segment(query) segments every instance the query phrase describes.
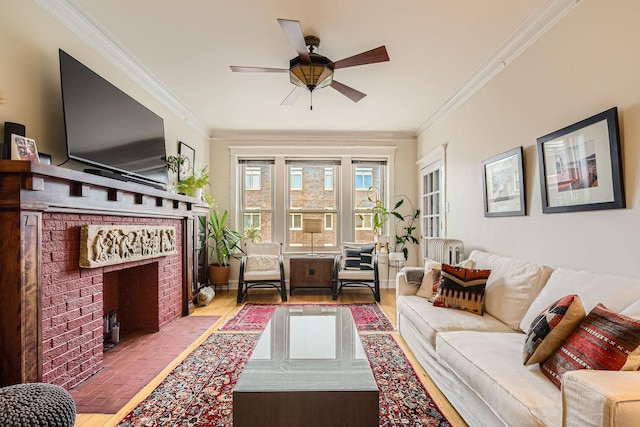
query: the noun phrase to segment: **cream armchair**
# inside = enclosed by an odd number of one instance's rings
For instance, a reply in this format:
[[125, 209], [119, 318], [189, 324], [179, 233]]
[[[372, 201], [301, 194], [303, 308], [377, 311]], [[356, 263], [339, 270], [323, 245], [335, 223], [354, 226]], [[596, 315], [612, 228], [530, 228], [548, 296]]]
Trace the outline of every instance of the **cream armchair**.
[[247, 243], [245, 246], [245, 254], [241, 260], [239, 275], [237, 298], [237, 302], [241, 303], [247, 295], [249, 289], [266, 288], [274, 288], [278, 290], [283, 302], [287, 300], [287, 295], [285, 278], [283, 257], [280, 243]]
[[378, 265], [375, 243], [341, 243], [341, 253], [335, 257], [334, 264], [334, 269], [332, 299], [336, 300], [342, 292], [342, 289], [346, 287], [364, 287], [370, 289], [373, 293], [375, 300], [380, 302], [380, 287]]

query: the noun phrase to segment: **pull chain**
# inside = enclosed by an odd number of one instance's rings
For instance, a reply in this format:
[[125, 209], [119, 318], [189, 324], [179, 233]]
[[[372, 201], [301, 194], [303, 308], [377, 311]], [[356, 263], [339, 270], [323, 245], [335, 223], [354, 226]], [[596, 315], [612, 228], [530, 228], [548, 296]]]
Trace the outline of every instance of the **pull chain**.
[[311, 91], [310, 94], [310, 110], [313, 110], [313, 104], [312, 106], [313, 98], [313, 91]]

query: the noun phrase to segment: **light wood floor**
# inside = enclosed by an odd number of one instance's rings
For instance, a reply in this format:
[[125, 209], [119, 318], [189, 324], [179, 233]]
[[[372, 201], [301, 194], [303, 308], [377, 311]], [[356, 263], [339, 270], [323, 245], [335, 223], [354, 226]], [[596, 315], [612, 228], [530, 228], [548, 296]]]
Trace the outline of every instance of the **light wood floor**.
[[[239, 309], [240, 305], [236, 303], [236, 294], [234, 289], [229, 291], [223, 290], [218, 292], [212, 303], [206, 307], [196, 308], [194, 315], [210, 315], [221, 316], [221, 319], [217, 322], [168, 366], [124, 407], [116, 415], [94, 414], [77, 414], [75, 427], [110, 427], [114, 426], [153, 390], [172, 369], [176, 366], [211, 333], [216, 333], [221, 325]], [[408, 357], [421, 380], [443, 413], [454, 427], [467, 425], [440, 392], [406, 346], [398, 332], [392, 332]], [[300, 290], [290, 297], [288, 303], [332, 303], [331, 294]], [[367, 303], [373, 301], [371, 292], [367, 290], [345, 290], [338, 302], [343, 303]], [[395, 325], [395, 289], [382, 289], [380, 307]], [[280, 298], [274, 291], [264, 290], [255, 290], [250, 293], [248, 302], [257, 303], [280, 303]]]

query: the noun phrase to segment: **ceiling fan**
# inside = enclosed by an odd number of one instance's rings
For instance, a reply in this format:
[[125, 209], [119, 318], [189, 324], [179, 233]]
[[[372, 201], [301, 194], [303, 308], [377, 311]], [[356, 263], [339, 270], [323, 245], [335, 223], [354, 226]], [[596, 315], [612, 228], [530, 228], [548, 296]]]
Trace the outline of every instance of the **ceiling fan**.
[[299, 55], [290, 60], [290, 65], [289, 69], [279, 68], [251, 67], [245, 66], [229, 66], [233, 72], [239, 72], [290, 73], [290, 82], [296, 86], [282, 102], [281, 105], [293, 105], [300, 95], [306, 89], [312, 94], [315, 89], [330, 86], [356, 103], [367, 95], [333, 79], [334, 70], [336, 69], [381, 62], [390, 61], [385, 45], [338, 61], [333, 61], [315, 52], [320, 43], [320, 39], [314, 35], [304, 36], [299, 21], [283, 19], [276, 19], [296, 51]]

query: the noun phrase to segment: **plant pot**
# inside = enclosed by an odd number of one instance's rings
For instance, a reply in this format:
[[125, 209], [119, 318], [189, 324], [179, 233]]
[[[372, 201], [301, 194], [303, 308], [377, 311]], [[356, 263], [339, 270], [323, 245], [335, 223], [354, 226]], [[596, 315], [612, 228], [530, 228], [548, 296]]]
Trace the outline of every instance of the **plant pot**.
[[391, 262], [403, 262], [405, 261], [404, 254], [403, 252], [389, 252], [389, 256], [388, 254], [389, 260]]
[[228, 283], [230, 275], [230, 265], [224, 266], [220, 266], [216, 264], [210, 264], [208, 267], [208, 273], [210, 282], [215, 285], [225, 285]]

